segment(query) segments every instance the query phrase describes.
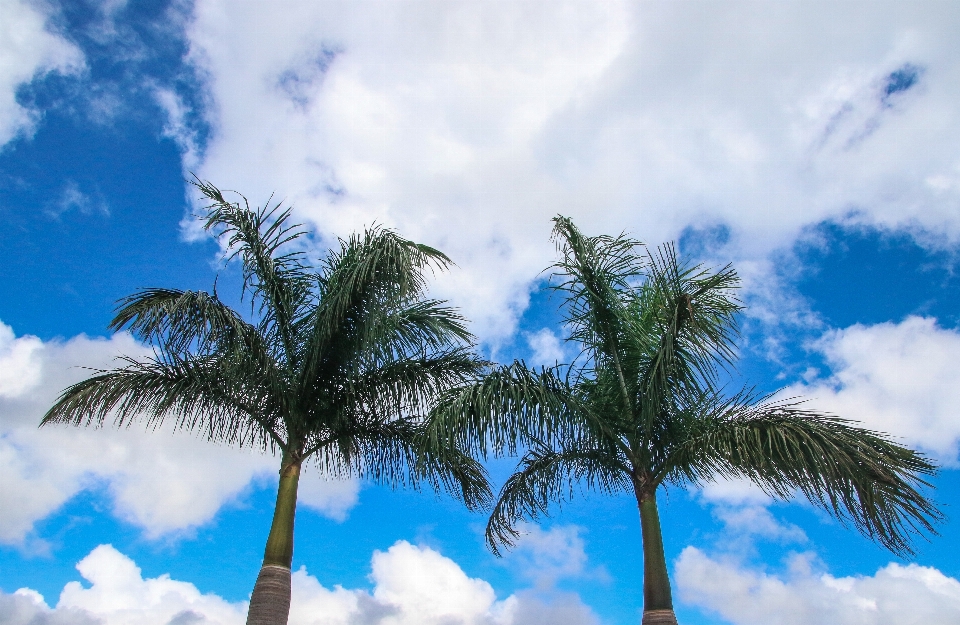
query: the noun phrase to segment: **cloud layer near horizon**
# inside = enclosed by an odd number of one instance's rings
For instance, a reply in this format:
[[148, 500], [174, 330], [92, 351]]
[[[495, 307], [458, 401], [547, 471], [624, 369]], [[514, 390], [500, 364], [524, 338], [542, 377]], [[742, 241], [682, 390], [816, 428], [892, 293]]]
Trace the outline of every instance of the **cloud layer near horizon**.
[[[546, 595], [525, 590], [499, 601], [488, 581], [470, 577], [453, 561], [432, 549], [398, 541], [385, 552], [375, 551], [371, 560], [373, 590], [326, 589], [303, 568], [293, 574], [291, 611], [289, 621], [291, 625], [513, 625], [598, 625], [599, 621], [576, 595], [557, 593]], [[172, 579], [166, 575], [144, 579], [136, 563], [109, 545], [100, 545], [76, 565], [87, 586], [72, 581], [65, 586], [55, 607], [51, 609], [42, 596], [27, 588], [10, 595], [0, 593], [0, 622], [12, 625], [190, 625], [239, 625], [245, 621], [246, 602], [230, 603], [214, 594], [200, 592], [193, 584]]]
[[511, 335], [531, 283], [554, 256], [548, 238], [550, 216], [566, 213], [593, 234], [629, 230], [653, 244], [689, 232], [709, 232], [725, 258], [755, 260], [792, 243], [804, 228], [830, 219], [912, 231], [929, 244], [955, 243], [960, 235], [960, 107], [960, 42], [955, 36], [960, 6], [941, 2], [830, 2], [811, 10], [805, 2], [733, 3], [672, 2], [326, 2], [234, 5], [220, 0], [199, 0], [187, 30], [191, 62], [205, 78], [211, 105], [205, 113], [213, 131], [196, 169], [201, 176], [262, 202], [274, 190], [328, 237], [379, 222], [447, 251], [462, 268], [443, 278], [437, 290], [462, 306], [483, 339], [494, 343]]
[[[695, 547], [686, 548], [675, 563], [675, 580], [681, 601], [717, 614], [733, 625], [800, 625], [810, 623], [830, 623], [834, 625], [947, 625], [960, 617], [960, 582], [931, 567], [891, 563], [870, 576], [835, 577], [820, 569], [812, 553], [792, 555], [781, 575], [750, 568], [734, 560], [713, 558]], [[371, 590], [324, 587], [303, 568], [294, 573], [290, 625], [593, 625], [600, 622], [575, 594], [524, 590], [499, 601], [489, 583], [469, 576], [453, 561], [429, 547], [417, 546], [401, 540], [384, 552], [375, 551], [371, 560]], [[212, 593], [203, 593], [192, 584], [165, 576], [144, 579], [136, 563], [109, 545], [100, 545], [76, 565], [86, 583], [68, 582], [53, 609], [37, 592], [23, 588], [10, 595], [0, 592], [0, 621], [13, 625], [214, 625], [239, 625], [245, 618], [246, 602], [231, 603]], [[555, 537], [563, 541], [564, 531]]]
[[685, 602], [719, 615], [732, 625], [806, 625], [816, 623], [836, 625], [946, 625], [960, 621], [960, 582], [931, 567], [890, 563], [871, 576], [835, 577], [818, 569], [812, 554], [796, 554], [788, 561], [785, 574], [778, 575], [744, 566], [735, 561], [716, 559], [693, 547], [687, 547], [676, 561], [675, 576], [680, 597]]

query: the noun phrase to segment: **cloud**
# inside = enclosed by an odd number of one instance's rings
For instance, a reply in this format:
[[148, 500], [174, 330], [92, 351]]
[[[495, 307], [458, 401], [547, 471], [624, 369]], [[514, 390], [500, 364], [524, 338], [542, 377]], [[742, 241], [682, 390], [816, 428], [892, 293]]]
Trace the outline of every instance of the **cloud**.
[[16, 397], [35, 387], [41, 379], [41, 368], [40, 353], [43, 347], [42, 343], [38, 338], [30, 336], [16, 338], [11, 327], [0, 322], [0, 397]]
[[811, 623], [828, 623], [835, 625], [944, 625], [960, 621], [960, 581], [946, 576], [935, 568], [892, 563], [878, 570], [873, 576], [837, 577], [815, 571], [809, 555], [796, 555], [789, 561], [786, 573], [780, 576], [742, 566], [732, 561], [715, 560], [694, 547], [686, 547], [676, 561], [674, 578], [682, 601], [717, 614], [734, 625], [805, 625]]
[[716, 503], [729, 505], [764, 504], [772, 502], [772, 498], [751, 481], [744, 479], [728, 479], [719, 477], [713, 481], [706, 483], [699, 491], [703, 499], [710, 503]]
[[960, 241], [960, 224], [955, 207], [960, 195], [960, 43], [955, 36], [960, 8], [938, 2], [831, 2], [810, 13], [802, 2], [753, 3], [652, 2], [330, 2], [234, 5], [223, 0], [200, 0], [187, 29], [191, 63], [206, 80], [211, 135], [197, 173], [262, 203], [273, 190], [296, 206], [299, 214], [327, 237], [378, 222], [447, 251], [460, 265], [434, 289], [462, 307], [483, 339], [494, 344], [511, 335], [536, 275], [554, 259], [548, 219], [558, 213], [572, 216], [588, 233], [617, 233], [626, 228], [651, 244], [679, 236], [689, 227], [723, 229], [719, 253], [729, 260], [756, 261], [792, 242], [807, 226], [829, 220], [936, 232], [940, 243]]
[[[122, 354], [137, 358], [149, 354], [148, 349], [123, 332], [108, 339], [79, 336], [66, 341], [43, 342], [35, 337], [15, 337], [10, 327], [0, 323], [0, 472], [4, 476], [0, 490], [0, 543], [21, 544], [30, 537], [34, 523], [50, 515], [82, 489], [105, 488], [112, 498], [116, 516], [143, 528], [149, 538], [186, 530], [209, 521], [223, 505], [239, 497], [251, 484], [276, 479], [277, 460], [259, 453], [215, 445], [187, 433], [173, 433], [168, 427], [146, 432], [142, 425], [120, 430], [108, 426], [100, 430], [65, 426], [37, 428], [42, 416], [63, 389], [90, 374], [89, 369], [116, 367], [115, 358]], [[358, 484], [353, 481], [323, 481], [308, 467], [303, 482], [303, 504], [331, 517], [341, 519], [357, 500]]]
[[724, 525], [726, 530], [741, 539], [756, 537], [777, 541], [782, 543], [799, 542], [807, 542], [807, 537], [804, 531], [796, 525], [782, 522], [775, 518], [768, 508], [760, 505], [749, 505], [741, 507], [719, 506], [714, 508], [713, 513]]
[[577, 594], [553, 591], [546, 596], [532, 591], [521, 591], [512, 596], [517, 601], [512, 607], [510, 625], [600, 625], [600, 620], [587, 605], [582, 602]]
[[165, 112], [167, 119], [163, 129], [164, 136], [174, 140], [181, 151], [184, 168], [188, 170], [195, 168], [198, 161], [197, 132], [186, 124], [186, 111], [183, 101], [175, 91], [158, 87], [154, 91], [154, 96], [157, 102]]
[[77, 570], [90, 585], [88, 589], [78, 582], [69, 582], [62, 591], [57, 607], [85, 611], [105, 621], [110, 625], [114, 623], [133, 624], [155, 619], [159, 624], [175, 620], [189, 624], [188, 615], [198, 615], [194, 622], [228, 623], [237, 621], [237, 615], [243, 611], [243, 604], [231, 604], [212, 594], [201, 594], [192, 583], [172, 580], [166, 575], [144, 580], [139, 569], [133, 561], [108, 545], [100, 545], [78, 563]]
[[47, 214], [52, 217], [57, 218], [72, 210], [78, 211], [84, 215], [88, 215], [95, 211], [107, 216], [110, 214], [109, 208], [99, 192], [95, 191], [92, 198], [90, 194], [83, 192], [74, 180], [66, 180], [59, 198], [47, 208]]
[[[374, 221], [398, 228], [408, 237], [438, 245], [452, 255], [462, 269], [448, 276], [440, 290], [454, 294], [484, 336], [503, 337], [511, 333], [515, 316], [527, 303], [527, 283], [543, 268], [551, 213], [540, 215], [530, 209], [551, 204], [550, 175], [537, 165], [535, 141], [551, 118], [600, 76], [617, 55], [630, 19], [622, 3], [502, 4], [466, 3], [287, 3], [280, 12], [246, 4], [242, 10], [217, 1], [198, 3], [188, 33], [194, 62], [207, 77], [212, 103], [209, 115], [214, 132], [199, 174], [262, 201], [273, 190], [290, 201], [325, 234], [346, 234]], [[261, 35], [238, 46], [235, 32], [256, 32]], [[234, 159], [237, 148], [247, 156]]]
[[33, 79], [50, 72], [75, 73], [84, 67], [83, 55], [73, 44], [54, 33], [48, 27], [49, 15], [43, 12], [45, 5], [21, 0], [0, 0], [0, 14], [4, 15], [0, 28], [0, 147], [19, 134], [31, 132], [38, 113], [19, 104], [16, 97], [18, 88]]
[[713, 516], [722, 523], [728, 536], [727, 544], [739, 550], [752, 551], [754, 540], [758, 538], [785, 543], [803, 543], [807, 541], [807, 536], [801, 528], [791, 523], [785, 523], [776, 518], [769, 508], [775, 501], [751, 481], [744, 479], [729, 479], [721, 477], [706, 484], [697, 491], [700, 498], [703, 502], [710, 505]]
[[[456, 563], [432, 549], [400, 541], [384, 552], [376, 551], [372, 558], [372, 591], [325, 588], [303, 568], [293, 574], [290, 625], [531, 625], [550, 622], [565, 625], [594, 625], [599, 621], [576, 595], [561, 595], [558, 601], [547, 603], [530, 593], [518, 593], [498, 602], [491, 585], [482, 579], [470, 578]], [[11, 595], [0, 593], [0, 622], [28, 625], [172, 625], [202, 624], [239, 625], [245, 621], [246, 602], [231, 603], [212, 593], [202, 593], [191, 583], [171, 579], [168, 575], [144, 579], [136, 563], [109, 545], [98, 546], [76, 566], [88, 586], [75, 581], [67, 583], [55, 608], [51, 609], [37, 592], [24, 588]]]
[[584, 539], [580, 535], [583, 529], [574, 525], [556, 526], [544, 531], [539, 525], [528, 524], [520, 529], [521, 535], [516, 544], [505, 556], [506, 560], [519, 568], [522, 575], [535, 581], [537, 587], [543, 589], [550, 588], [561, 578], [579, 577], [584, 574], [587, 561]]
[[88, 613], [70, 608], [52, 610], [37, 592], [27, 589], [21, 589], [12, 594], [6, 594], [0, 591], [0, 621], [6, 625], [102, 625], [102, 622], [96, 619]]
[[823, 355], [831, 371], [829, 376], [794, 385], [784, 390], [783, 395], [810, 398], [810, 406], [861, 422], [867, 427], [892, 434], [906, 444], [917, 447], [945, 463], [956, 467], [960, 450], [960, 370], [955, 366], [960, 358], [960, 332], [939, 327], [934, 318], [911, 316], [899, 323], [885, 323], [869, 326], [859, 324], [826, 333], [813, 347]]
[[424, 623], [462, 622], [469, 623], [491, 622], [509, 623], [512, 603], [497, 603], [494, 590], [486, 581], [468, 577], [456, 563], [430, 548], [419, 548], [401, 540], [385, 552], [376, 552], [373, 557], [371, 578], [375, 585], [372, 595], [376, 603], [387, 612], [392, 612], [397, 625]]
[[559, 363], [565, 362], [565, 352], [560, 338], [550, 328], [543, 328], [539, 331], [525, 333], [526, 340], [532, 350], [532, 354], [530, 360], [533, 365], [553, 366]]

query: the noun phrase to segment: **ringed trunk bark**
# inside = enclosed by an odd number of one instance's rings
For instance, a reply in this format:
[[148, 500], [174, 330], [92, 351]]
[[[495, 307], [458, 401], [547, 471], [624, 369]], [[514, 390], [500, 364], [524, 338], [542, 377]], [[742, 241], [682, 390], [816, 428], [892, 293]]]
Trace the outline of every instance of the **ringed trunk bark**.
[[678, 625], [672, 603], [672, 596], [665, 558], [655, 492], [645, 493], [635, 485], [641, 524], [644, 559], [644, 607], [642, 625]]
[[287, 625], [291, 599], [291, 571], [289, 567], [285, 567], [273, 565], [262, 565], [251, 598], [246, 621], [247, 625]]
[[294, 532], [294, 525], [300, 468], [299, 462], [288, 464], [288, 458], [284, 455], [274, 516], [266, 545], [263, 563], [252, 593], [246, 623], [250, 625], [286, 625], [288, 620], [291, 596], [291, 572]]

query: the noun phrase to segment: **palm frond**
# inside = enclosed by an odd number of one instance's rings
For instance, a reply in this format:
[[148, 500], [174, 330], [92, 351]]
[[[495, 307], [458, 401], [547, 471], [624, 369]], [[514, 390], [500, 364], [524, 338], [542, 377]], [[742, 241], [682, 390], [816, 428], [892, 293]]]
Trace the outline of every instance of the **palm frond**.
[[[413, 363], [431, 355], [449, 352], [471, 344], [473, 337], [466, 329], [458, 312], [435, 300], [403, 302], [397, 307], [368, 310], [363, 320], [341, 327], [341, 331], [328, 338], [323, 349], [307, 358], [301, 374], [301, 385], [308, 388], [313, 384], [310, 380], [359, 374], [387, 363], [409, 360]], [[482, 362], [472, 358], [476, 366], [481, 366]]]
[[501, 548], [514, 546], [519, 533], [516, 527], [521, 520], [534, 521], [548, 515], [551, 502], [561, 503], [572, 498], [577, 485], [607, 493], [619, 492], [631, 488], [630, 468], [609, 449], [601, 447], [591, 448], [582, 443], [578, 446], [556, 450], [544, 447], [537, 447], [529, 451], [522, 459], [517, 470], [502, 487], [488, 522], [485, 534], [487, 545], [495, 555], [501, 555]]
[[214, 357], [170, 357], [165, 360], [155, 358], [145, 362], [128, 359], [125, 367], [99, 373], [66, 389], [42, 419], [41, 425], [60, 424], [101, 427], [109, 416], [117, 427], [128, 426], [139, 420], [145, 420], [146, 426], [155, 428], [171, 418], [175, 428], [204, 434], [210, 440], [229, 444], [250, 445], [265, 449], [284, 448], [283, 423], [278, 417], [278, 406], [272, 404], [271, 391], [257, 384], [258, 377], [249, 376], [250, 370], [244, 371], [245, 375], [224, 375], [226, 367]]
[[742, 308], [732, 293], [739, 285], [739, 277], [729, 266], [713, 273], [699, 266], [687, 266], [680, 261], [672, 245], [665, 245], [649, 255], [647, 278], [634, 304], [633, 327], [646, 351], [640, 358], [643, 421], [648, 429], [653, 427], [653, 421], [664, 408], [663, 402], [669, 402], [679, 395], [695, 393], [715, 388], [718, 367], [732, 366], [736, 356], [734, 342], [738, 335], [736, 316]]
[[287, 225], [291, 215], [291, 208], [284, 208], [278, 203], [271, 207], [269, 202], [262, 208], [252, 209], [244, 196], [238, 193], [244, 204], [228, 201], [221, 190], [208, 181], [195, 180], [190, 182], [212, 203], [207, 207], [205, 229], [227, 236], [228, 259], [241, 256], [245, 270], [245, 277], [252, 281], [261, 281], [271, 275], [300, 277], [306, 267], [302, 251], [296, 249], [281, 253], [285, 247], [306, 234], [299, 224]]
[[632, 411], [632, 394], [621, 360], [620, 346], [623, 336], [623, 327], [627, 318], [624, 297], [643, 276], [643, 259], [636, 251], [640, 243], [623, 235], [616, 237], [603, 236], [585, 237], [567, 217], [554, 217], [553, 237], [563, 257], [553, 266], [561, 282], [553, 285], [554, 289], [567, 292], [565, 321], [570, 329], [570, 339], [581, 343], [595, 362], [608, 361], [617, 372], [624, 401]]
[[432, 268], [444, 270], [453, 263], [446, 255], [430, 247], [404, 239], [391, 230], [380, 227], [374, 227], [366, 230], [362, 236], [356, 234], [345, 240], [340, 240], [340, 250], [330, 254], [324, 263], [324, 304], [331, 309], [334, 317], [344, 316], [345, 311], [378, 295], [388, 300], [400, 300], [421, 295], [426, 287], [425, 270]]
[[492, 496], [485, 468], [473, 458], [454, 447], [437, 445], [426, 436], [424, 426], [411, 418], [376, 422], [354, 423], [323, 441], [316, 448], [315, 460], [325, 474], [342, 476], [350, 476], [395, 488], [403, 487], [418, 490], [425, 485], [438, 492], [442, 490], [459, 499], [471, 510], [488, 506]]
[[472, 344], [475, 338], [466, 327], [466, 319], [455, 309], [438, 300], [427, 299], [405, 302], [393, 309], [386, 309], [374, 321], [377, 327], [370, 330], [364, 338], [365, 342], [359, 346], [359, 351], [371, 350], [382, 355], [388, 352], [394, 356], [415, 354], [424, 350], [443, 350], [454, 344]]
[[493, 368], [475, 382], [444, 392], [429, 417], [429, 434], [435, 439], [484, 457], [488, 455], [516, 454], [517, 450], [539, 441], [549, 441], [567, 438], [566, 432], [579, 426], [576, 401], [566, 382], [551, 369], [531, 370], [521, 361], [515, 361], [512, 365]]
[[[302, 373], [305, 379], [315, 377], [324, 360], [330, 360], [330, 354], [338, 352], [361, 352], [370, 346], [396, 344], [417, 327], [421, 339], [429, 339], [432, 331], [435, 338], [450, 342], [463, 340], [469, 337], [458, 315], [438, 302], [417, 307], [426, 286], [425, 271], [431, 267], [443, 269], [451, 262], [446, 256], [430, 247], [411, 242], [386, 229], [370, 228], [361, 237], [356, 235], [340, 242], [341, 250], [331, 253], [324, 262], [319, 282], [320, 303], [305, 321]], [[410, 309], [405, 325], [397, 316], [405, 309]]]
[[253, 209], [242, 195], [243, 204], [228, 201], [220, 190], [211, 183], [197, 179], [192, 183], [212, 202], [207, 208], [205, 228], [226, 237], [227, 254], [226, 261], [239, 256], [243, 272], [244, 290], [252, 290], [255, 302], [259, 300], [261, 317], [260, 332], [268, 339], [274, 332], [283, 346], [286, 358], [292, 361], [297, 357], [293, 326], [309, 307], [313, 299], [311, 295], [316, 283], [313, 273], [305, 262], [302, 251], [288, 248], [294, 241], [305, 234], [299, 225], [287, 225], [292, 211], [277, 204], [271, 207], [269, 201], [263, 208]]
[[855, 426], [849, 421], [804, 408], [797, 403], [769, 402], [753, 403], [736, 399], [709, 408], [710, 414], [701, 415], [701, 430], [675, 449], [672, 460], [676, 476], [698, 483], [710, 479], [713, 475], [748, 478], [777, 499], [789, 499], [797, 490], [815, 505], [852, 524], [861, 532], [897, 554], [912, 554], [912, 537], [924, 533], [936, 533], [934, 524], [943, 517], [935, 505], [919, 491], [929, 485], [926, 478], [935, 474], [936, 466], [922, 455], [898, 444], [883, 434]]
[[264, 359], [268, 356], [257, 329], [245, 321], [214, 294], [198, 291], [183, 291], [175, 289], [144, 289], [120, 300], [116, 314], [109, 327], [116, 332], [126, 328], [145, 341], [155, 340], [162, 344], [166, 352], [182, 353], [193, 347], [199, 352], [242, 350], [259, 352]]
[[351, 372], [344, 378], [343, 385], [335, 388], [331, 394], [333, 402], [342, 408], [343, 413], [359, 416], [364, 413], [399, 416], [413, 414], [424, 415], [435, 402], [436, 395], [443, 390], [458, 386], [475, 377], [486, 364], [465, 347], [452, 350], [397, 359], [388, 359], [356, 372]]

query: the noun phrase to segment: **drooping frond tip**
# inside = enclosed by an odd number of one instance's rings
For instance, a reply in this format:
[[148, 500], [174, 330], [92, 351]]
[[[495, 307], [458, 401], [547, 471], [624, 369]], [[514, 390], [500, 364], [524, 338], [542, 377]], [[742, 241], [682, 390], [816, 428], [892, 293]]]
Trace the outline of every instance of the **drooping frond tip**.
[[856, 426], [850, 421], [809, 409], [795, 401], [770, 401], [753, 404], [744, 400], [716, 404], [717, 413], [707, 417], [705, 427], [676, 449], [674, 461], [687, 480], [699, 482], [714, 475], [750, 479], [770, 495], [782, 500], [789, 499], [798, 491], [815, 504], [900, 556], [914, 553], [913, 542], [916, 537], [936, 533], [935, 525], [945, 518], [933, 502], [921, 492], [930, 486], [928, 479], [936, 474], [938, 466], [922, 454], [896, 443], [884, 434]]
[[486, 527], [485, 540], [492, 553], [500, 557], [502, 549], [514, 546], [521, 533], [518, 525], [525, 521], [535, 521], [548, 516], [551, 503], [561, 504], [572, 499], [578, 485], [606, 493], [616, 493], [629, 489], [628, 471], [620, 459], [605, 449], [573, 444], [569, 447], [554, 450], [541, 446], [534, 447], [521, 460], [518, 471], [509, 478], [502, 488]]

